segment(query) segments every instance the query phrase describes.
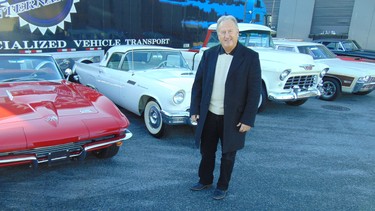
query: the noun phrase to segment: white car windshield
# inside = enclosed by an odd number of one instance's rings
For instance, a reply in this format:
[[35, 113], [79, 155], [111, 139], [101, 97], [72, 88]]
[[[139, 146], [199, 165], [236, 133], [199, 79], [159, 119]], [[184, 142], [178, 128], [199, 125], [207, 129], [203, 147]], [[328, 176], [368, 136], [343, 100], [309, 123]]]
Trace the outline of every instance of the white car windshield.
[[[259, 31], [253, 30], [251, 31], [242, 31], [240, 32], [238, 41], [245, 46], [252, 47], [274, 47], [274, 46], [270, 32], [266, 31]], [[210, 39], [207, 44], [207, 47], [211, 47], [219, 44], [219, 41], [217, 37], [218, 37], [216, 32], [212, 32]]]
[[169, 50], [136, 50], [134, 51], [130, 51], [126, 53], [113, 53], [108, 63], [107, 67], [114, 69], [118, 69], [128, 71], [128, 70], [141, 71], [151, 69], [179, 69], [184, 68], [188, 69], [189, 67], [179, 51]]
[[0, 56], [0, 82], [32, 81], [57, 80], [63, 80], [63, 75], [58, 68], [56, 63], [51, 57], [41, 56], [10, 56]]
[[333, 53], [326, 47], [322, 45], [314, 45], [310, 46], [298, 46], [299, 52], [302, 53], [310, 55], [315, 59], [321, 59], [336, 58], [336, 55]]

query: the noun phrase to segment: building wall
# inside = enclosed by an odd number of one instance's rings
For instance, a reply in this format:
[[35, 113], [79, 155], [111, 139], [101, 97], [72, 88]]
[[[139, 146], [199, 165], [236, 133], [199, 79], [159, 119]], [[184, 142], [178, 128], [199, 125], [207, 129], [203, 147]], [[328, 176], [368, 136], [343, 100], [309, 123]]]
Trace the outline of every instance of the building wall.
[[354, 0], [315, 0], [314, 12], [311, 26], [310, 36], [317, 35], [324, 33], [327, 34], [332, 34], [341, 35], [347, 38], [348, 34], [350, 25], [351, 15], [353, 11]]
[[356, 0], [355, 2], [350, 25], [349, 34], [349, 38], [354, 39], [365, 49], [371, 49], [375, 50], [375, 0]]
[[312, 18], [315, 0], [303, 0], [305, 1], [297, 0], [282, 0], [280, 4], [279, 16], [278, 20], [277, 31], [277, 37], [288, 38], [292, 38], [303, 39], [309, 35], [312, 21]]
[[310, 40], [315, 36], [326, 33], [333, 34], [351, 39], [355, 39], [363, 48], [375, 50], [375, 0], [264, 0], [267, 9], [267, 13], [273, 15], [273, 21], [278, 21], [272, 23], [271, 28], [277, 31], [277, 37], [282, 38], [290, 38]]

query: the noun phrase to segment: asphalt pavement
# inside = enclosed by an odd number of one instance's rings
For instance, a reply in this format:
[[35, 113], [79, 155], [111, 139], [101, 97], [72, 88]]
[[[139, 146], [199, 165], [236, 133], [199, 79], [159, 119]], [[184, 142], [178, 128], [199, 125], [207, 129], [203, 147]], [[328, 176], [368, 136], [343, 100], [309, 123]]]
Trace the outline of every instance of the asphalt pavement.
[[[170, 127], [165, 137], [161, 140], [151, 137], [146, 131], [142, 118], [124, 111], [131, 122], [130, 128], [134, 136], [122, 146], [118, 155], [110, 159], [98, 159], [92, 156], [81, 162], [77, 161], [57, 164], [51, 166], [41, 165], [36, 171], [26, 166], [0, 168], [0, 210], [375, 210], [375, 92], [365, 96], [345, 95], [332, 102], [310, 99], [304, 105], [297, 107], [289, 106], [283, 103], [270, 103], [264, 112], [258, 114], [255, 127], [248, 135], [245, 148], [238, 152], [230, 186], [227, 197], [219, 202], [212, 199], [213, 188], [197, 192], [190, 191], [189, 187], [198, 181], [197, 170], [200, 158], [199, 150], [194, 147], [193, 129], [187, 126]], [[219, 166], [217, 165], [215, 175], [217, 180]]]

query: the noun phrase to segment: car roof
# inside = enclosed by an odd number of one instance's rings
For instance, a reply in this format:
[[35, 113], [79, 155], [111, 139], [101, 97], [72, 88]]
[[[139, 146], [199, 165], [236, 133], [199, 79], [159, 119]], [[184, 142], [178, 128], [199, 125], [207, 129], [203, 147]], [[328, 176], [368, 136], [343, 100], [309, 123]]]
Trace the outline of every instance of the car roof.
[[313, 41], [316, 42], [320, 42], [324, 41], [333, 42], [350, 41], [351, 41], [351, 39], [337, 38], [327, 38], [325, 39], [317, 39]]
[[283, 40], [275, 39], [273, 41], [275, 45], [281, 45], [298, 46], [322, 46], [322, 44], [313, 42], [303, 41], [297, 41], [289, 40], [281, 39]]
[[[238, 23], [239, 31], [255, 30], [264, 31], [273, 31], [272, 29], [266, 26], [261, 25], [259, 24], [243, 23]], [[216, 22], [215, 24], [210, 25], [208, 29], [211, 30], [216, 30], [217, 26]]]
[[175, 50], [175, 49], [168, 47], [163, 46], [149, 45], [119, 45], [111, 47], [108, 51], [114, 52], [119, 51], [123, 51], [123, 52], [134, 49], [139, 50]]

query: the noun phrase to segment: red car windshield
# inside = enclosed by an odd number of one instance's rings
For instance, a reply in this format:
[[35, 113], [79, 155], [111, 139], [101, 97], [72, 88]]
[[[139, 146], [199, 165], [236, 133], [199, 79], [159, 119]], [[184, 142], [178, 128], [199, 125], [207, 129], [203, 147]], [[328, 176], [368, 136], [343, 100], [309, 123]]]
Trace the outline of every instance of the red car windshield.
[[45, 56], [27, 56], [29, 55], [21, 56], [7, 56], [0, 56], [0, 82], [5, 82], [28, 81], [34, 81], [57, 80], [63, 80], [63, 75], [53, 59], [53, 58]]

